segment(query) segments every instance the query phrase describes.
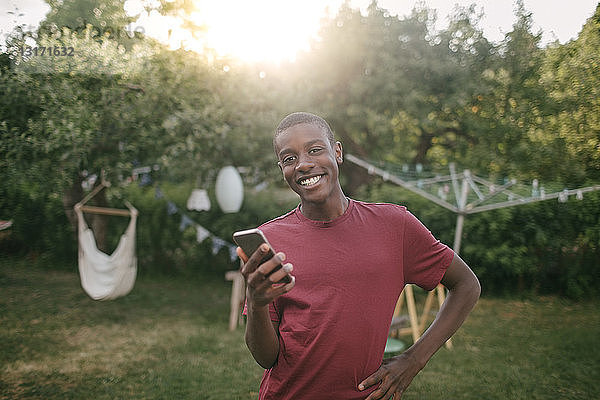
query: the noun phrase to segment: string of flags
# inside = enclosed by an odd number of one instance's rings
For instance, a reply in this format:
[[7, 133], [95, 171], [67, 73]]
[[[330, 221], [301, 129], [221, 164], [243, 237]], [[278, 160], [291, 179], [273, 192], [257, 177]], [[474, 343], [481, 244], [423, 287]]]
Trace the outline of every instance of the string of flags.
[[225, 246], [228, 250], [228, 252], [231, 262], [235, 262], [238, 258], [235, 245], [213, 234], [204, 227], [197, 223], [173, 202], [165, 197], [164, 193], [160, 190], [159, 186], [155, 186], [155, 199], [165, 199], [167, 202], [167, 211], [168, 215], [180, 214], [181, 218], [179, 228], [182, 232], [189, 227], [192, 226], [196, 229], [196, 239], [198, 243], [201, 243], [208, 239], [212, 240], [212, 254], [216, 256]]
[[[167, 202], [167, 213], [170, 215], [180, 214], [181, 218], [179, 228], [182, 232], [190, 226], [193, 226], [196, 230], [196, 239], [199, 244], [208, 239], [212, 240], [212, 254], [216, 255], [226, 246], [231, 262], [235, 262], [238, 257], [236, 251], [237, 246], [215, 235], [192, 219], [172, 201], [166, 198], [158, 185], [155, 185], [155, 199], [165, 199]], [[199, 189], [194, 189], [188, 200], [186, 205], [188, 210], [195, 210], [197, 211], [210, 210], [211, 205], [209, 197], [205, 190]], [[139, 181], [139, 187], [152, 185], [153, 181], [150, 173], [159, 169], [157, 164], [152, 167], [147, 166], [135, 168], [132, 172], [131, 181]]]

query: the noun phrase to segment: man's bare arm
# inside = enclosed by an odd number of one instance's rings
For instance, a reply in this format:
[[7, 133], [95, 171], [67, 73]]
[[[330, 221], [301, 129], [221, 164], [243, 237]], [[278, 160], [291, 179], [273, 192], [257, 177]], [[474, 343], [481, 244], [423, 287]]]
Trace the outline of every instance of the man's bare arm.
[[379, 388], [369, 395], [366, 400], [387, 399], [394, 395], [394, 400], [398, 400], [417, 374], [426, 364], [433, 355], [460, 327], [478, 300], [481, 290], [478, 279], [470, 269], [459, 256], [455, 254], [453, 260], [447, 270], [441, 282], [449, 291], [447, 298], [438, 313], [434, 321], [418, 341], [406, 351], [398, 356], [386, 359], [377, 371], [359, 384], [359, 391], [379, 383]]
[[268, 308], [268, 306], [262, 309], [252, 311], [248, 308], [247, 322], [245, 335], [245, 339], [247, 346], [257, 363], [262, 367], [266, 369], [270, 368], [274, 365], [279, 353], [279, 344], [277, 332], [277, 326], [271, 321]]
[[441, 282], [448, 290], [448, 295], [446, 300], [439, 311], [434, 321], [422, 336], [416, 343], [417, 348], [411, 351], [417, 360], [424, 365], [433, 355], [458, 329], [463, 323], [475, 305], [481, 293], [481, 288], [478, 279], [472, 271], [456, 253]]
[[271, 321], [269, 310], [269, 304], [278, 297], [292, 289], [295, 283], [295, 278], [291, 275], [291, 282], [287, 284], [277, 284], [285, 275], [289, 275], [293, 268], [291, 264], [286, 264], [279, 270], [268, 276], [266, 276], [286, 258], [283, 253], [276, 254], [273, 258], [259, 265], [258, 263], [269, 250], [264, 244], [248, 259], [241, 249], [237, 249], [238, 254], [244, 263], [241, 271], [246, 280], [247, 322], [245, 336], [246, 343], [251, 353], [259, 365], [266, 369], [272, 367], [276, 361], [279, 353], [278, 324]]

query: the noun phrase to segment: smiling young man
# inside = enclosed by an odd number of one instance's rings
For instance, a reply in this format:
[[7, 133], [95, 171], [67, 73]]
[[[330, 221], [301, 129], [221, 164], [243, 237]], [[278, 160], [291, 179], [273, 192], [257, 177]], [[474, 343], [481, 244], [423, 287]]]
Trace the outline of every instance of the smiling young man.
[[[342, 145], [334, 140], [332, 131], [325, 120], [310, 113], [293, 113], [282, 120], [275, 133], [274, 146], [279, 166], [287, 183], [301, 198], [297, 209], [260, 226], [274, 248], [278, 252], [271, 260], [259, 264], [267, 249], [261, 248], [248, 258], [238, 247], [238, 253], [244, 262], [242, 271], [247, 283], [247, 310], [246, 343], [254, 358], [265, 370], [260, 389], [259, 399], [346, 399], [399, 399], [417, 373], [461, 325], [475, 304], [480, 294], [479, 282], [467, 265], [449, 248], [440, 242], [405, 208], [398, 205], [355, 201], [345, 196], [338, 179], [339, 167], [343, 161]], [[435, 320], [419, 340], [401, 355], [383, 360], [383, 353], [395, 304], [406, 283], [417, 284], [429, 291], [442, 282], [450, 291]], [[291, 284], [277, 283], [286, 275], [291, 275]], [[270, 274], [281, 263], [283, 268]]]

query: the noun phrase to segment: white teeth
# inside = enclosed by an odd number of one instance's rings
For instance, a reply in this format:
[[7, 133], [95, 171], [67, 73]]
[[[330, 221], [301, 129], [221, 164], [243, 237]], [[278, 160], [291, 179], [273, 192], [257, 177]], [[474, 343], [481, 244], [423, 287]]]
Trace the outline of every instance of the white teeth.
[[316, 176], [314, 177], [300, 181], [300, 184], [304, 186], [310, 186], [315, 184], [320, 180], [321, 176]]

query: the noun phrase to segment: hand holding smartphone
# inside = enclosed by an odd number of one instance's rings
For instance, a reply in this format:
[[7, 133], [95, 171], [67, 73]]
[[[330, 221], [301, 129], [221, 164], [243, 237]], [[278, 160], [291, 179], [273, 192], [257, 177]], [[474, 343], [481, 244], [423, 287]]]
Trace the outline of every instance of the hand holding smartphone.
[[[238, 246], [243, 250], [247, 257], [251, 257], [258, 248], [265, 242], [269, 247], [269, 251], [261, 260], [258, 264], [262, 264], [272, 258], [275, 254], [272, 247], [267, 240], [263, 232], [258, 228], [246, 230], [233, 233], [233, 239]], [[290, 276], [286, 275], [279, 283], [287, 283], [291, 282]], [[269, 274], [269, 275], [277, 271], [283, 267], [279, 263]]]

